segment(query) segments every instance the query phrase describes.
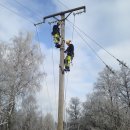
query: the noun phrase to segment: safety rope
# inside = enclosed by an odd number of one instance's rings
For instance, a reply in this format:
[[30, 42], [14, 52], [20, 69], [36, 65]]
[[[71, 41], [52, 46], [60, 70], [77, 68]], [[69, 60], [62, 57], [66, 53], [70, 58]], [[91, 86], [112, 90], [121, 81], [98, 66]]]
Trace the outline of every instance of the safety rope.
[[66, 78], [66, 83], [64, 93], [65, 93], [64, 100], [64, 120], [66, 123], [66, 130], [67, 128], [67, 92], [68, 84], [69, 80], [68, 82], [69, 78], [69, 73], [65, 74], [67, 75]]
[[[63, 93], [65, 93], [64, 106], [64, 119], [66, 123], [66, 130], [67, 130], [67, 100], [66, 102], [67, 98], [67, 90], [69, 82], [68, 79], [69, 81], [69, 73], [67, 73], [67, 74], [66, 78], [67, 76], [66, 81], [65, 92]], [[73, 25], [72, 32], [72, 44], [73, 42], [74, 35], [75, 27], [75, 13], [74, 15]], [[71, 62], [71, 64], [72, 64], [72, 63]]]
[[[54, 60], [53, 47], [54, 43], [53, 45], [53, 41], [52, 38], [51, 39], [52, 51], [52, 59], [53, 69], [53, 73], [52, 71], [53, 75], [53, 81], [54, 83], [53, 84], [55, 97], [55, 104], [57, 104], [56, 99], [56, 87], [55, 76], [54, 65], [55, 67]], [[52, 30], [52, 28], [51, 24], [49, 24], [50, 26], [50, 30]], [[58, 114], [58, 111], [56, 111], [56, 118]], [[51, 38], [52, 36], [50, 36]]]
[[[78, 32], [80, 31], [75, 28], [75, 30], [78, 35], [84, 42], [84, 44], [88, 46], [93, 52], [102, 62], [106, 67], [107, 68], [113, 73], [115, 72], [111, 69], [112, 68], [108, 66], [104, 61], [97, 53], [94, 49], [95, 48], [91, 48], [93, 47], [86, 41], [81, 33], [82, 32]], [[67, 21], [68, 21], [68, 20], [67, 19]]]
[[[52, 115], [52, 107], [51, 103], [50, 96], [48, 88], [47, 78], [48, 77], [44, 76], [43, 85], [43, 87], [45, 83], [45, 85], [47, 90], [48, 100], [50, 101], [47, 103], [51, 105], [49, 105], [50, 107], [50, 112]], [[39, 34], [38, 31], [37, 26], [35, 26], [36, 28], [36, 34], [38, 42], [38, 46], [40, 51], [41, 56], [43, 57], [43, 55], [41, 51], [40, 42]], [[45, 72], [44, 61], [42, 67], [44, 72]], [[47, 114], [49, 112], [46, 106], [45, 110], [46, 108]]]
[[72, 38], [72, 44], [73, 42], [74, 33], [75, 25], [75, 15], [74, 13], [74, 18], [73, 25]]
[[[125, 64], [127, 63], [124, 63], [124, 62], [120, 60], [107, 50], [103, 47], [95, 40], [92, 38], [82, 30], [77, 26], [75, 24], [75, 29], [76, 29], [80, 32], [85, 36], [88, 38], [94, 43], [101, 48], [108, 54], [115, 59], [115, 60], [119, 62], [119, 65], [122, 65], [126, 67], [127, 68], [129, 67]], [[69, 23], [73, 25], [73, 23], [71, 21], [67, 20]]]

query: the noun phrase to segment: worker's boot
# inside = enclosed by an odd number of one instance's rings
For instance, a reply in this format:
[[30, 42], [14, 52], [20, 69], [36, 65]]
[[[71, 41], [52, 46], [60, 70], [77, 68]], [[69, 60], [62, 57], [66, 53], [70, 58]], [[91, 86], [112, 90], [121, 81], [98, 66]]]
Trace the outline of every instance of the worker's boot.
[[55, 47], [58, 48], [60, 48], [61, 45], [57, 43], [55, 43]]
[[70, 71], [70, 68], [67, 66], [66, 65], [64, 71]]

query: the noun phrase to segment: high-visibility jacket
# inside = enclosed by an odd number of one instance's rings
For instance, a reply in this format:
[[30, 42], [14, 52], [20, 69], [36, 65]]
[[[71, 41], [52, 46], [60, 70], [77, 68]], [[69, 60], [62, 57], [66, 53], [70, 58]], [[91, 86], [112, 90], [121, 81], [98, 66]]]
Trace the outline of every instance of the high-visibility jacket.
[[73, 44], [69, 44], [68, 48], [65, 50], [65, 53], [67, 53], [67, 55], [72, 57], [73, 59], [74, 55], [74, 48]]

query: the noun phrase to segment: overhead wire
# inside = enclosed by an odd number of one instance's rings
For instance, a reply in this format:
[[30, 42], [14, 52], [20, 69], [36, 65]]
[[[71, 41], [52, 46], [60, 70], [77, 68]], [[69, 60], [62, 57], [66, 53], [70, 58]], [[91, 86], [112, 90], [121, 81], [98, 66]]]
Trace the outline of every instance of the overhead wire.
[[[69, 77], [69, 74], [67, 74], [67, 82], [66, 82], [65, 91], [64, 92], [65, 93], [65, 99], [64, 99], [64, 110], [65, 110], [64, 112], [64, 118], [66, 121], [67, 122], [67, 113], [66, 113], [66, 96], [67, 96], [68, 77]], [[72, 29], [72, 42], [73, 42], [73, 36], [74, 36], [74, 29], [76, 29], [74, 28], [74, 24], [75, 24], [75, 14], [74, 14], [73, 29]], [[64, 6], [66, 9], [69, 9], [70, 8], [61, 2], [60, 0], [57, 0], [62, 6]], [[65, 118], [66, 118], [66, 119]], [[67, 126], [66, 126], [67, 127]]]
[[[65, 8], [69, 10], [70, 8], [62, 2], [59, 0], [57, 0], [59, 3], [61, 5]], [[78, 12], [78, 11], [77, 10], [77, 12]]]
[[[79, 29], [83, 34], [95, 43], [101, 48], [114, 58], [119, 62], [123, 64], [122, 62], [109, 52], [104, 48], [97, 42], [88, 35], [81, 30], [82, 29]], [[107, 65], [96, 52], [91, 46], [87, 44], [89, 47], [89, 49], [90, 47], [97, 56], [106, 66], [107, 68]], [[54, 83], [54, 87], [55, 85], [55, 79], [54, 68], [54, 64], [53, 51], [53, 47], [52, 49], [52, 55], [53, 67], [53, 71]], [[72, 40], [73, 42], [73, 37], [74, 29], [75, 25], [73, 23], [73, 31], [72, 36]], [[48, 89], [48, 86], [47, 88], [48, 95], [49, 99], [50, 97]], [[16, 14], [18, 14], [16, 12], [9, 10], [12, 12]], [[80, 36], [86, 43], [86, 39], [85, 41], [83, 37], [81, 37], [81, 36], [80, 34]], [[33, 22], [29, 20], [27, 21], [31, 22], [33, 25]], [[68, 81], [68, 74], [67, 76], [67, 83]], [[47, 81], [45, 81], [46, 83], [46, 87], [47, 85]], [[21, 4], [24, 8], [26, 6], [24, 6]], [[26, 20], [27, 20], [25, 17], [23, 18]], [[38, 30], [37, 32], [37, 37], [38, 35]], [[61, 2], [59, 0], [57, 1]], [[67, 92], [67, 87], [66, 90]], [[56, 93], [55, 96], [56, 98]], [[74, 18], [75, 20], [75, 17]], [[66, 95], [65, 96], [66, 98]], [[51, 105], [51, 102], [50, 103]]]
[[[124, 61], [122, 61], [117, 58], [111, 53], [99, 44], [97, 41], [92, 38], [86, 33], [77, 26], [75, 24], [75, 28], [77, 28], [77, 30], [78, 30], [88, 38], [92, 41], [94, 42], [92, 43], [94, 43], [101, 48], [108, 54], [118, 61], [119, 63], [128, 68], [125, 63], [122, 62]], [[69, 19], [68, 21], [73, 25], [73, 24]]]
[[[97, 42], [93, 39], [87, 34], [77, 26], [74, 27], [76, 28], [87, 37], [92, 41], [95, 43], [101, 48], [105, 51], [110, 55], [116, 59], [118, 59], [114, 56], [103, 47]], [[68, 20], [72, 25], [73, 23], [72, 22]]]
[[[75, 27], [74, 27], [76, 32], [84, 42], [86, 46], [87, 45], [93, 52], [102, 62], [105, 66], [109, 68], [109, 67], [104, 61], [97, 53], [91, 46], [84, 38], [78, 30], [77, 31]], [[70, 23], [70, 21], [68, 19], [67, 21]]]
[[67, 9], [69, 9], [69, 7], [64, 4], [64, 3], [59, 0], [57, 0], [61, 5]]
[[[72, 23], [73, 22], [69, 21], [72, 25], [73, 24], [74, 28], [75, 27], [88, 38], [92, 41], [98, 46], [101, 48], [107, 53], [119, 62], [119, 64], [121, 64], [126, 67], [128, 68], [128, 66], [122, 61], [117, 58], [111, 53], [102, 46], [95, 40], [92, 38], [82, 30], [77, 26]], [[67, 6], [59, 0], [56, 0], [60, 2], [59, 3], [67, 9], [69, 9], [68, 6]], [[102, 60], [102, 62], [103, 62], [103, 61]]]
[[20, 14], [9, 8], [1, 3], [0, 2], [0, 6], [6, 9], [16, 15], [20, 17], [33, 24], [34, 26], [34, 22], [26, 17]]
[[[73, 31], [74, 33], [74, 29], [75, 27], [87, 37], [91, 40], [101, 48], [114, 58], [120, 63], [124, 65], [125, 66], [123, 62], [122, 62], [117, 58], [109, 52], [97, 42], [84, 32], [78, 27], [73, 24]], [[23, 18], [29, 22], [33, 24], [34, 24], [32, 20], [30, 20], [23, 16], [17, 13], [11, 9], [10, 9], [4, 5], [0, 3], [0, 7], [1, 5], [4, 9], [5, 8], [15, 14]], [[87, 44], [95, 54], [106, 66], [107, 68], [107, 65], [102, 59], [96, 52], [86, 41], [81, 35], [78, 31], [76, 31], [85, 43], [87, 43]], [[63, 5], [65, 6], [63, 7], [67, 7], [68, 9], [68, 7], [64, 5], [63, 3], [58, 0], [60, 4], [61, 3]], [[38, 40], [39, 42], [39, 38], [37, 29], [36, 28]], [[23, 6], [20, 2], [19, 5], [20, 3], [23, 7], [27, 8], [24, 6]], [[73, 40], [73, 36], [72, 34], [72, 38]], [[47, 86], [47, 81], [46, 84]], [[49, 96], [49, 91], [48, 94]], [[17, 2], [18, 4], [18, 1]], [[54, 76], [54, 73], [53, 74]], [[54, 81], [55, 83], [55, 80]]]
[[[68, 74], [67, 74], [67, 84], [66, 83], [65, 90], [64, 91], [65, 96], [64, 97], [65, 99], [64, 99], [64, 120], [65, 120], [65, 118], [66, 117], [65, 114], [66, 114], [66, 92], [67, 92], [67, 86], [68, 86]], [[66, 5], [62, 3], [60, 0], [57, 0], [62, 6], [65, 7], [66, 9], [69, 9]], [[73, 34], [72, 34], [73, 35]], [[72, 36], [73, 37], [73, 36]]]
[[41, 19], [41, 16], [39, 15], [29, 7], [27, 7], [20, 2], [16, 0], [15, 1], [15, 2], [27, 10], [33, 13], [34, 14], [36, 14], [37, 18], [40, 19]]
[[[102, 46], [95, 40], [92, 38], [86, 33], [77, 26], [75, 26], [76, 28], [88, 38], [92, 41], [98, 46], [103, 49], [106, 53], [113, 57], [115, 60], [119, 62], [119, 64], [120, 64], [128, 68], [128, 66], [126, 65], [127, 64], [117, 58], [111, 53]], [[59, 0], [58, 0], [60, 4], [66, 8], [67, 9], [69, 9], [68, 6], [67, 6]], [[71, 21], [69, 22], [72, 24], [73, 24]]]
[[[34, 22], [26, 17], [18, 13], [4, 5], [5, 4], [0, 3], [0, 6], [6, 9], [16, 15], [24, 19], [34, 25]], [[52, 109], [51, 101], [50, 100], [50, 96], [47, 83], [46, 76], [45, 77], [45, 82], [47, 89], [47, 90], [49, 101], [51, 108]], [[39, 47], [40, 47], [40, 43], [38, 31], [36, 26], [36, 32], [39, 45]], [[45, 72], [44, 65], [43, 67], [43, 71]], [[41, 48], [40, 48], [40, 52], [42, 56]], [[52, 111], [52, 110], [51, 109], [51, 111]]]
[[[97, 42], [88, 35], [80, 29], [78, 28], [85, 36], [88, 37], [90, 40], [93, 41], [95, 44], [97, 44], [99, 47], [102, 48], [105, 52], [107, 52], [109, 55], [111, 55], [113, 58], [115, 58], [119, 63], [127, 67], [126, 64], [123, 63], [122, 61], [120, 61], [118, 58], [115, 57], [115, 56], [109, 52]], [[96, 54], [99, 59], [106, 65], [106, 67], [108, 67], [108, 69], [111, 69], [107, 65], [90, 45], [89, 48], [91, 48], [95, 54]], [[53, 76], [54, 76], [54, 61], [53, 61]], [[66, 7], [69, 8], [66, 6], [64, 4], [58, 0], [60, 4], [60, 3], [65, 6], [64, 7]], [[73, 25], [73, 31], [74, 31], [74, 25]], [[54, 84], [55, 84], [55, 79], [54, 79]], [[73, 35], [72, 35], [72, 39], [73, 39]], [[52, 56], [52, 60], [54, 60]], [[82, 37], [83, 40], [83, 37]], [[80, 36], [81, 37], [81, 35]], [[53, 54], [52, 55], [53, 56]], [[73, 40], [72, 40], [73, 41]], [[85, 41], [86, 42], [86, 41]], [[53, 51], [53, 50], [52, 50]], [[52, 52], [53, 53], [53, 52]]]
[[[56, 90], [56, 88], [55, 88], [55, 74], [54, 74], [54, 57], [53, 57], [53, 44], [52, 45], [53, 78], [54, 78], [54, 90]], [[64, 95], [65, 100], [64, 100], [64, 110], [65, 110], [65, 105], [66, 105], [65, 99], [66, 100], [66, 90], [67, 88], [65, 87], [65, 91], [64, 92], [65, 95]], [[51, 26], [52, 23], [48, 22], [49, 25], [50, 25], [50, 28], [53, 28]], [[65, 120], [65, 111], [64, 111], [64, 120]], [[67, 76], [67, 82], [68, 82], [68, 76]], [[55, 95], [56, 95], [56, 92], [55, 92]], [[55, 97], [56, 98], [56, 96]], [[68, 74], [67, 75], [68, 75]], [[58, 113], [57, 114], [58, 114]]]

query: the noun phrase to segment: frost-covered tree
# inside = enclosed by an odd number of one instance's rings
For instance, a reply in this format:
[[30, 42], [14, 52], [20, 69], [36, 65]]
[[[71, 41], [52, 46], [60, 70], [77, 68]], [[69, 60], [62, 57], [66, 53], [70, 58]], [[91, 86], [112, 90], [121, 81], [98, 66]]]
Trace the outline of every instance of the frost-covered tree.
[[0, 59], [1, 57], [0, 64], [0, 113], [1, 123], [5, 123], [6, 125], [6, 130], [11, 130], [12, 125], [11, 122], [13, 114], [16, 109], [17, 104], [16, 99], [21, 98], [21, 96], [26, 95], [30, 92], [34, 92], [40, 88], [40, 81], [44, 74], [40, 68], [41, 63], [42, 65], [43, 60], [40, 53], [39, 49], [37, 45], [33, 43], [32, 38], [32, 36], [29, 32], [25, 35], [21, 33], [20, 35], [15, 37], [8, 43], [0, 43]]
[[129, 81], [130, 83], [129, 69], [125, 67], [121, 68], [122, 69], [115, 72], [117, 73], [113, 74], [106, 68], [100, 73], [96, 83], [95, 84], [94, 93], [89, 96], [83, 104], [82, 120], [81, 122], [84, 129], [106, 130], [129, 130], [130, 128], [130, 126], [128, 122], [130, 122], [129, 105]]
[[78, 97], [72, 97], [69, 104], [69, 109], [68, 107], [67, 111], [69, 115], [70, 121], [75, 121], [79, 119], [81, 114], [80, 111], [81, 110], [81, 106], [80, 101]]
[[44, 117], [43, 124], [43, 129], [46, 130], [55, 130], [55, 123], [53, 117], [50, 113], [46, 113], [48, 114]]
[[120, 95], [118, 96], [120, 96], [120, 100], [121, 100], [123, 106], [129, 110], [130, 110], [130, 69], [123, 66], [122, 66], [120, 71], [119, 72], [119, 89], [118, 87]]

